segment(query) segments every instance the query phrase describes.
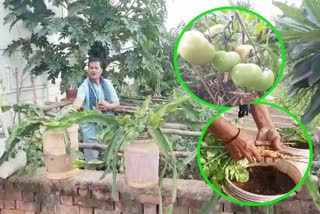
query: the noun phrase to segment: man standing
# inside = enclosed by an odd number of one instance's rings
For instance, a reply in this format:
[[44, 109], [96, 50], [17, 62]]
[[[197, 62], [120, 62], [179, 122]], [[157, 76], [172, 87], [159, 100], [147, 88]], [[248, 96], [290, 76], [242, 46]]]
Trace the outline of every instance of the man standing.
[[[77, 97], [74, 102], [74, 107], [78, 110], [82, 108], [92, 110], [96, 109], [100, 110], [103, 114], [112, 114], [111, 110], [112, 110], [120, 106], [119, 99], [114, 88], [112, 84], [109, 80], [103, 78], [102, 75], [103, 70], [101, 66], [101, 60], [98, 58], [90, 58], [88, 64], [88, 76], [83, 82], [78, 89], [77, 93]], [[83, 141], [87, 143], [96, 143], [98, 134], [96, 125], [92, 123], [85, 123], [80, 125], [83, 133]], [[84, 155], [86, 161], [97, 159], [99, 152], [95, 150], [89, 149], [84, 149]]]

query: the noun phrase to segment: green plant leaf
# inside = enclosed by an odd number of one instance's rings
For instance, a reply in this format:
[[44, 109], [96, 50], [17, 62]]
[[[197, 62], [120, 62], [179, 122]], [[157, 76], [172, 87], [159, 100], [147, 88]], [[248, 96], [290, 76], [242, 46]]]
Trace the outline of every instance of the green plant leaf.
[[197, 155], [197, 150], [194, 150], [190, 155], [183, 160], [183, 165], [186, 166], [187, 165], [195, 159]]
[[304, 6], [309, 13], [308, 12], [308, 17], [316, 23], [320, 23], [320, 16], [319, 12], [320, 8], [320, 1], [318, 0], [305, 0], [303, 1], [304, 5]]
[[165, 157], [165, 158], [169, 159], [172, 151], [172, 149], [171, 145], [166, 137], [159, 128], [148, 128], [149, 132], [151, 135], [157, 142], [159, 146], [161, 152]]
[[64, 139], [66, 146], [66, 153], [69, 154], [71, 153], [71, 144], [69, 132], [66, 130], [64, 130]]
[[318, 209], [320, 209], [320, 194], [317, 182], [311, 177], [313, 175], [309, 175], [306, 179], [305, 181], [305, 185], [307, 188], [309, 193]]
[[318, 89], [312, 98], [310, 102], [309, 106], [306, 110], [301, 118], [301, 121], [305, 124], [306, 124], [312, 121], [320, 112], [320, 88], [318, 88]]
[[[306, 19], [304, 14], [298, 9], [294, 8], [296, 7], [289, 6], [285, 3], [277, 2], [278, 1], [273, 1], [273, 4], [283, 11], [283, 13], [288, 17], [293, 20], [301, 27], [307, 28], [308, 26], [308, 25], [313, 27], [317, 29], [317, 25], [316, 25], [312, 22]], [[284, 24], [287, 22], [283, 22]], [[288, 20], [287, 21], [288, 23]]]

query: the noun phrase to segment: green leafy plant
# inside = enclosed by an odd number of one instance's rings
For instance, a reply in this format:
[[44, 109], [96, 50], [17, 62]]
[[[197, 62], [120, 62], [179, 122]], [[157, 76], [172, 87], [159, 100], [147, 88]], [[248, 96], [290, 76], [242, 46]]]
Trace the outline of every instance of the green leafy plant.
[[[8, 157], [14, 153], [16, 149], [16, 145], [23, 139], [27, 139], [25, 145], [25, 149], [27, 152], [27, 157], [31, 158], [27, 160], [34, 164], [40, 157], [38, 155], [35, 157], [30, 154], [33, 153], [39, 153], [40, 147], [42, 148], [39, 144], [29, 145], [33, 143], [33, 138], [39, 139], [42, 136], [39, 136], [39, 132], [42, 126], [46, 130], [61, 130], [65, 132], [66, 152], [70, 154], [71, 150], [71, 145], [68, 133], [66, 129], [71, 126], [75, 123], [87, 122], [98, 123], [101, 125], [107, 125], [111, 131], [118, 126], [118, 122], [113, 116], [105, 115], [95, 111], [91, 111], [75, 112], [75, 110], [72, 106], [68, 106], [62, 109], [54, 118], [47, 116], [41, 111], [39, 107], [33, 105], [25, 104], [18, 104], [13, 107], [16, 112], [25, 114], [25, 116], [21, 122], [14, 127], [12, 129], [9, 137], [6, 141], [6, 146], [5, 151], [0, 160], [0, 164], [7, 160]], [[34, 158], [38, 159], [36, 161], [30, 160]], [[37, 166], [39, 164], [35, 164]]]
[[283, 11], [283, 16], [276, 20], [277, 27], [284, 42], [286, 47], [288, 71], [286, 76], [290, 80], [289, 84], [288, 95], [294, 97], [308, 97], [308, 104], [304, 109], [304, 113], [301, 118], [302, 122], [306, 124], [312, 121], [320, 112], [320, 76], [318, 71], [318, 67], [320, 60], [320, 53], [319, 49], [320, 45], [319, 39], [320, 31], [320, 17], [318, 12], [320, 8], [319, 0], [303, 0], [303, 5], [299, 8], [275, 1], [272, 3]]
[[281, 137], [284, 142], [293, 142], [308, 143], [308, 142], [304, 133], [300, 127], [286, 127], [282, 128], [277, 128], [278, 131]]
[[209, 134], [204, 138], [201, 150], [201, 162], [205, 175], [216, 188], [221, 189], [222, 182], [225, 178], [229, 178], [231, 180], [235, 180], [239, 182], [247, 182], [249, 179], [249, 173], [241, 163], [241, 161], [236, 161], [231, 158], [224, 146], [224, 144], [222, 141], [210, 134]]

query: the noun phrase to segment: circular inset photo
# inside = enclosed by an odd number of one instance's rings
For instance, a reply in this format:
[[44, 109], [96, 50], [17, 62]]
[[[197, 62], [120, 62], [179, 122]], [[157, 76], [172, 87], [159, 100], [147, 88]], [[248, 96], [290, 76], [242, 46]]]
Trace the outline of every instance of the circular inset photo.
[[260, 104], [253, 104], [243, 105], [224, 112], [209, 121], [200, 138], [198, 146], [198, 165], [205, 181], [219, 194], [232, 202], [244, 205], [255, 206], [260, 206], [274, 203], [293, 195], [300, 190], [299, 188], [304, 181], [310, 169], [312, 162], [312, 146], [310, 137], [303, 125], [295, 116], [286, 110], [269, 103], [262, 103]]
[[285, 65], [285, 53], [282, 41], [278, 33], [272, 24], [261, 16], [247, 9], [234, 7], [224, 7], [210, 10], [198, 16], [185, 26], [181, 32], [177, 40], [174, 55], [174, 65], [177, 76], [182, 85], [194, 98], [203, 103], [213, 107], [222, 106], [231, 107], [249, 103], [255, 100], [262, 99], [269, 94], [279, 81]]

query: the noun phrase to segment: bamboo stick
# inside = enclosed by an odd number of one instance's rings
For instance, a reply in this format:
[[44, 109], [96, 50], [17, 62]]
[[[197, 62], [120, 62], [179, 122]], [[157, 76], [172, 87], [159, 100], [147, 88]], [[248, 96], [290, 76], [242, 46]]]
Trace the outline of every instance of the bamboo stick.
[[[82, 149], [92, 149], [101, 151], [105, 151], [107, 150], [107, 146], [103, 144], [95, 143], [79, 143], [79, 148]], [[183, 158], [184, 157], [188, 157], [191, 153], [192, 152], [184, 151], [173, 151], [172, 153], [175, 157], [179, 157]]]
[[163, 128], [161, 129], [163, 133], [168, 134], [174, 134], [186, 136], [199, 137], [201, 134], [201, 132], [195, 131], [187, 131], [175, 129], [169, 129]]

